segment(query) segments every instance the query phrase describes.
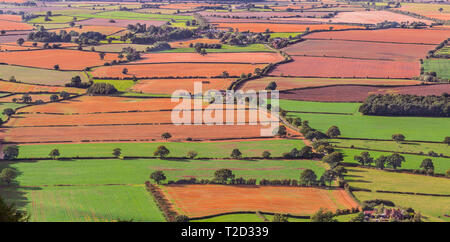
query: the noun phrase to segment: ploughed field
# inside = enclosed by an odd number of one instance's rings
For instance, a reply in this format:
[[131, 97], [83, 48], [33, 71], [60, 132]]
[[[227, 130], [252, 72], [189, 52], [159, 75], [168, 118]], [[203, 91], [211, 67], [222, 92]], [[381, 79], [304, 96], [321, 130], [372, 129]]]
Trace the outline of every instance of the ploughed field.
[[175, 208], [190, 217], [199, 217], [224, 213], [244, 211], [258, 211], [278, 213], [285, 213], [293, 215], [311, 215], [321, 208], [325, 208], [331, 211], [338, 209], [349, 209], [359, 207], [359, 205], [342, 189], [329, 190], [316, 188], [296, 187], [258, 186], [206, 185], [169, 185], [161, 187]]

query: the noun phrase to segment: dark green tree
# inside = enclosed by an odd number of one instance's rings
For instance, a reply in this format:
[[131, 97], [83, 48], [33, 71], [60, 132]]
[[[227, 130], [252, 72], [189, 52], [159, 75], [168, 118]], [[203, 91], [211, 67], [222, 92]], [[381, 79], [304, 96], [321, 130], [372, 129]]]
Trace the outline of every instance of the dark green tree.
[[9, 185], [17, 176], [17, 172], [14, 169], [10, 168], [5, 168], [1, 171], [0, 176], [1, 181]]
[[393, 134], [392, 137], [393, 140], [397, 142], [397, 143], [405, 140], [405, 136], [402, 134]]
[[29, 221], [29, 217], [26, 212], [18, 211], [14, 204], [7, 204], [0, 196], [0, 222], [27, 222]]
[[242, 158], [242, 154], [239, 149], [235, 148], [236, 149], [233, 149], [231, 154], [231, 158], [236, 159], [240, 159]]
[[150, 178], [150, 179], [154, 180], [157, 184], [160, 184], [160, 182], [166, 180], [166, 177], [164, 173], [162, 172], [164, 171], [157, 170], [159, 171], [155, 171], [151, 173]]
[[313, 170], [309, 169], [304, 169], [306, 170], [303, 170], [300, 176], [300, 183], [303, 184], [310, 186], [311, 185], [315, 184], [316, 180], [317, 180], [317, 176]]
[[330, 137], [333, 138], [337, 137], [341, 135], [341, 133], [338, 127], [336, 126], [332, 126], [327, 130], [326, 134]]
[[7, 160], [12, 160], [17, 158], [19, 154], [19, 147], [15, 145], [10, 145], [3, 148], [4, 159]]
[[263, 151], [262, 153], [262, 157], [265, 159], [269, 159], [271, 157], [271, 153], [270, 152], [266, 150], [267, 151]]
[[428, 158], [427, 158], [423, 160], [420, 166], [420, 168], [424, 169], [427, 173], [431, 173], [434, 172], [434, 165], [432, 160]]
[[172, 136], [170, 133], [166, 132], [162, 134], [161, 137], [162, 138], [167, 141], [167, 140], [171, 138]]
[[221, 183], [225, 183], [230, 179], [234, 179], [235, 175], [233, 174], [232, 170], [224, 168], [215, 171], [214, 176], [217, 181]]
[[159, 156], [161, 158], [165, 158], [170, 152], [166, 147], [161, 145], [162, 146], [157, 147], [156, 151], [154, 153], [155, 156]]
[[50, 157], [55, 160], [56, 158], [60, 156], [60, 153], [58, 149], [53, 149], [49, 154]]
[[120, 156], [122, 152], [120, 148], [117, 148], [113, 149], [113, 153], [112, 151], [113, 156], [118, 157]]
[[396, 169], [402, 165], [402, 162], [405, 162], [405, 158], [402, 155], [395, 153], [388, 157], [387, 158], [386, 163], [388, 164], [386, 165], [393, 167], [395, 169]]
[[374, 161], [375, 160], [371, 157], [370, 156], [369, 152], [363, 152], [359, 155], [361, 156], [354, 156], [354, 160], [361, 164], [362, 165], [371, 165]]
[[334, 214], [330, 211], [325, 210], [327, 209], [320, 208], [311, 218], [311, 222], [337, 222], [336, 218], [335, 220], [334, 218]]

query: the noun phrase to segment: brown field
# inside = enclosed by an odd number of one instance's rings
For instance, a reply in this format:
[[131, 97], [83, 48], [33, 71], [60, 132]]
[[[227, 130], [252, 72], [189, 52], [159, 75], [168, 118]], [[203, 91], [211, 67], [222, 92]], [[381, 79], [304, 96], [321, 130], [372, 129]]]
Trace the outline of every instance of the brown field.
[[337, 77], [350, 78], [354, 77], [365, 78], [411, 78], [420, 74], [420, 62], [391, 61], [351, 59], [345, 58], [313, 57], [306, 57], [297, 56], [293, 57], [294, 61], [286, 64], [279, 65], [270, 75], [289, 76], [316, 77]]
[[203, 91], [215, 89], [216, 90], [226, 90], [231, 83], [232, 83], [233, 79], [213, 79], [209, 78], [207, 79], [149, 79], [141, 80], [135, 85], [132, 88], [133, 91], [146, 93], [157, 94], [172, 94], [176, 90], [185, 90], [191, 93], [194, 93], [194, 82], [201, 82]]
[[[36, 41], [37, 45], [36, 47], [33, 47], [33, 43], [35, 42], [27, 41], [20, 46], [15, 42], [6, 43], [0, 44], [1, 48], [0, 50], [7, 50], [11, 51], [16, 50], [33, 50], [43, 48], [43, 47], [45, 43], [41, 42], [37, 42]], [[75, 47], [79, 45], [75, 43], [59, 42], [53, 42], [49, 45], [57, 44], [61, 46], [62, 48], [67, 47]]]
[[171, 48], [189, 48], [191, 43], [193, 44], [197, 43], [212, 44], [218, 44], [220, 43], [220, 39], [214, 39], [202, 38], [198, 38], [200, 39], [195, 39], [183, 41], [179, 41], [169, 42]]
[[312, 87], [326, 86], [331, 85], [344, 85], [346, 84], [363, 85], [416, 85], [422, 83], [419, 81], [403, 79], [366, 79], [358, 78], [354, 79], [336, 78], [335, 79], [329, 78], [299, 78], [277, 77], [264, 77], [262, 78], [248, 81], [243, 85], [242, 90], [264, 90], [270, 82], [275, 81], [277, 84], [277, 90], [286, 90], [299, 88]]
[[363, 102], [370, 94], [402, 94], [425, 95], [440, 95], [445, 92], [450, 93], [450, 84], [444, 84], [442, 85], [409, 86], [401, 87], [384, 87], [362, 86], [335, 86], [306, 89], [291, 91], [287, 91], [280, 93], [280, 98], [285, 99], [297, 100], [312, 101], [341, 102]]
[[14, 45], [0, 44], [0, 52], [3, 51], [9, 51], [26, 50], [34, 50], [39, 48], [24, 46]]
[[426, 56], [428, 51], [434, 48], [434, 46], [424, 45], [403, 44], [381, 43], [373, 43], [338, 40], [308, 40], [292, 45], [283, 50], [290, 55], [302, 55], [325, 56], [359, 58], [406, 61], [411, 61], [415, 62]]
[[426, 29], [392, 29], [370, 30], [355, 30], [345, 31], [327, 32], [323, 32], [313, 33], [304, 37], [304, 38], [309, 39], [344, 40], [371, 41], [386, 42], [409, 43], [438, 44], [447, 39], [450, 34], [450, 29], [440, 28], [428, 28]]
[[0, 20], [0, 30], [10, 31], [25, 30], [32, 30], [33, 28], [33, 26], [26, 23], [10, 21], [6, 20]]
[[173, 203], [174, 207], [180, 210], [182, 214], [192, 217], [197, 217], [217, 214], [222, 213], [244, 211], [260, 211], [278, 213], [286, 213], [294, 215], [311, 215], [321, 208], [325, 208], [331, 211], [338, 209], [350, 209], [359, 205], [342, 189], [330, 190], [314, 188], [298, 187], [255, 186], [206, 185], [167, 185], [162, 188], [167, 195], [168, 199]]
[[361, 26], [356, 26], [333, 24], [283, 24], [261, 23], [211, 23], [220, 28], [228, 28], [239, 29], [239, 31], [264, 32], [268, 29], [274, 32], [304, 32], [308, 27], [311, 31], [314, 30], [327, 30], [332, 26], [334, 30], [347, 29], [361, 29]]
[[22, 19], [21, 15], [17, 15], [5, 14], [0, 14], [0, 20], [12, 21], [17, 22], [21, 22], [22, 20]]
[[160, 63], [183, 62], [193, 62], [191, 63], [200, 62], [204, 63], [209, 62], [220, 62], [243, 63], [271, 63], [278, 62], [284, 59], [282, 56], [277, 53], [264, 52], [262, 53], [209, 53], [203, 56], [197, 53], [153, 53], [145, 54], [141, 55], [142, 59], [131, 63], [135, 64], [154, 63]]
[[85, 92], [85, 90], [83, 89], [65, 87], [53, 86], [37, 85], [33, 85], [21, 83], [17, 83], [5, 81], [0, 81], [0, 90], [4, 92], [19, 93], [26, 93], [47, 92], [58, 93], [62, 91], [65, 91], [69, 93], [76, 93], [80, 94]]
[[[188, 63], [178, 64], [174, 63], [172, 64], [152, 64], [130, 65], [120, 65], [100, 67], [93, 70], [91, 74], [95, 77], [119, 77], [117, 78], [132, 77], [134, 75], [139, 78], [142, 77], [192, 77], [196, 76], [207, 77], [212, 77], [220, 75], [226, 70], [231, 76], [238, 76], [244, 73], [253, 73], [256, 67], [262, 69], [266, 65], [260, 64], [226, 64], [204, 63]], [[123, 74], [122, 72], [124, 68], [128, 68], [128, 74]]]
[[82, 70], [87, 67], [103, 65], [105, 62], [109, 62], [113, 60], [118, 60], [117, 54], [106, 54], [104, 60], [101, 60], [98, 53], [94, 52], [60, 49], [46, 49], [42, 50], [27, 51], [13, 52], [6, 52], [0, 53], [0, 62], [17, 65], [40, 68], [53, 69], [54, 65], [58, 64], [61, 70]]
[[211, 4], [193, 3], [180, 3], [178, 4], [168, 4], [160, 6], [161, 9], [176, 9], [185, 10], [194, 9], [198, 7], [205, 6], [213, 6], [216, 4]]
[[114, 26], [100, 26], [88, 25], [84, 26], [84, 24], [81, 30], [79, 27], [73, 27], [61, 29], [54, 30], [50, 30], [50, 31], [59, 33], [59, 31], [64, 30], [68, 33], [69, 33], [72, 31], [74, 31], [80, 33], [88, 32], [90, 31], [99, 32], [105, 35], [111, 35], [120, 31], [122, 31], [126, 29], [126, 28]]

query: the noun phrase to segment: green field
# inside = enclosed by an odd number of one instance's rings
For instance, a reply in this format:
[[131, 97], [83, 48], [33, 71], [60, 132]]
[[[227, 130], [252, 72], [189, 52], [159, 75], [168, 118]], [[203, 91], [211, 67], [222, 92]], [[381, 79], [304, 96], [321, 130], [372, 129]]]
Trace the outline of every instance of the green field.
[[319, 112], [342, 113], [352, 113], [350, 114], [356, 113], [360, 105], [361, 104], [355, 103], [329, 103], [315, 102], [299, 101], [279, 99], [279, 105], [282, 109], [287, 111], [306, 112]]
[[435, 54], [450, 55], [450, 46], [446, 46], [442, 48], [435, 53]]
[[[446, 118], [424, 117], [403, 117], [381, 116], [366, 116], [356, 112], [352, 115], [330, 114], [295, 113], [288, 113], [288, 117], [299, 117], [303, 120], [308, 120], [311, 127], [323, 131], [327, 131], [329, 127], [334, 125], [339, 127], [342, 137], [355, 138], [386, 139], [391, 139], [393, 134], [400, 133], [406, 136], [406, 140], [429, 141], [435, 141], [442, 142], [448, 134], [448, 127], [450, 127], [450, 119]], [[323, 103], [323, 109], [333, 113], [333, 109], [326, 107], [337, 104]]]
[[437, 76], [444, 79], [450, 79], [450, 59], [424, 59], [423, 62], [422, 67], [424, 68], [424, 72], [436, 72]]
[[449, 214], [450, 210], [450, 197], [419, 196], [414, 195], [394, 194], [383, 193], [367, 192], [353, 192], [356, 197], [361, 201], [377, 199], [382, 199], [392, 201], [396, 206], [403, 207], [412, 207], [416, 212], [420, 212], [423, 217], [424, 215], [424, 221], [428, 221], [441, 222], [443, 221], [450, 222], [450, 218], [442, 215]]
[[99, 80], [93, 79], [94, 83], [100, 83], [98, 82], [107, 83], [112, 85], [120, 92], [125, 92], [135, 84], [133, 80]]
[[273, 157], [280, 157], [283, 153], [291, 151], [294, 148], [299, 149], [304, 146], [303, 140], [295, 140], [282, 139], [278, 140], [245, 141], [233, 142], [232, 141], [226, 142], [169, 142], [141, 143], [110, 143], [80, 144], [55, 144], [33, 145], [20, 145], [19, 158], [46, 158], [51, 150], [57, 148], [60, 152], [62, 157], [112, 157], [112, 149], [121, 147], [123, 156], [152, 156], [158, 146], [163, 145], [167, 147], [170, 151], [169, 157], [185, 157], [190, 150], [198, 152], [198, 158], [229, 158], [232, 150], [235, 148], [239, 148], [244, 157], [261, 157], [262, 152], [266, 150], [270, 151]]
[[17, 170], [20, 174], [16, 179], [20, 186], [67, 185], [138, 184], [143, 184], [148, 178], [151, 172], [158, 170], [163, 170], [167, 177], [167, 180], [177, 180], [193, 176], [199, 179], [212, 179], [217, 169], [226, 168], [233, 170], [237, 178], [238, 177], [261, 179], [296, 179], [298, 180], [302, 169], [313, 169], [319, 177], [325, 170], [324, 166], [320, 161], [294, 160], [253, 160], [249, 161], [239, 160], [170, 160], [148, 159], [134, 159], [128, 160], [112, 159], [94, 160], [46, 160], [30, 162], [4, 162], [0, 163], [0, 170], [7, 167], [11, 167]]
[[83, 72], [79, 71], [60, 71], [26, 67], [7, 65], [0, 65], [0, 79], [9, 80], [10, 76], [14, 76], [16, 80], [20, 82], [33, 84], [54, 85], [63, 85], [70, 82], [72, 77], [77, 76], [77, 75], [81, 77], [83, 82], [87, 82], [88, 80], [87, 76]]
[[[450, 158], [436, 157], [414, 155], [402, 154], [405, 158], [405, 162], [403, 162], [401, 168], [406, 169], [421, 169], [420, 166], [423, 160], [429, 157], [433, 162], [435, 169], [435, 173], [439, 173], [444, 174], [450, 167]], [[344, 162], [357, 163], [354, 159], [354, 155], [359, 155], [366, 150], [350, 149], [339, 149], [344, 155]], [[368, 151], [371, 157], [375, 159], [382, 155], [386, 156], [394, 154], [391, 152], [386, 152]]]
[[[40, 16], [32, 19], [27, 23], [68, 23], [73, 21], [73, 16], [69, 16], [59, 15], [57, 16], [51, 16], [49, 17], [50, 21], [45, 21], [45, 16]], [[77, 21], [79, 21], [87, 19], [80, 16], [81, 17], [77, 17]]]
[[[264, 45], [262, 44], [252, 44], [245, 46], [235, 46], [231, 45], [223, 44], [221, 49], [207, 49], [207, 52], [214, 53], [222, 53], [243, 52], [273, 52], [275, 51], [271, 50]], [[194, 53], [196, 49], [192, 48], [174, 48], [167, 50], [161, 51], [159, 52], [166, 53]]]
[[439, 143], [431, 143], [409, 142], [400, 142], [398, 143], [394, 141], [383, 141], [361, 140], [353, 140], [335, 139], [330, 141], [335, 145], [342, 147], [351, 147], [352, 145], [356, 148], [360, 148], [380, 150], [396, 152], [402, 152], [419, 153], [428, 154], [429, 151], [433, 151], [439, 154], [443, 154], [450, 157], [450, 148], [447, 144]]
[[176, 15], [164, 14], [141, 13], [136, 12], [126, 11], [111, 11], [109, 12], [103, 12], [95, 14], [78, 14], [75, 16], [86, 18], [97, 18], [120, 19], [127, 19], [150, 20], [156, 20], [167, 21], [172, 19], [176, 21], [183, 21], [195, 19], [191, 16]]
[[294, 37], [300, 34], [303, 34], [300, 32], [279, 32], [277, 33], [270, 33], [270, 37], [273, 38], [285, 38]]
[[[135, 222], [164, 222], [165, 220], [162, 214], [150, 195], [145, 189], [143, 185], [137, 186], [83, 186], [61, 187], [45, 187], [23, 188], [13, 191], [9, 190], [0, 191], [0, 195], [7, 198], [11, 202], [23, 205], [18, 208], [25, 209], [30, 215], [31, 221], [44, 222], [101, 222], [123, 220], [132, 220]], [[22, 198], [17, 202], [12, 194], [21, 194]]]

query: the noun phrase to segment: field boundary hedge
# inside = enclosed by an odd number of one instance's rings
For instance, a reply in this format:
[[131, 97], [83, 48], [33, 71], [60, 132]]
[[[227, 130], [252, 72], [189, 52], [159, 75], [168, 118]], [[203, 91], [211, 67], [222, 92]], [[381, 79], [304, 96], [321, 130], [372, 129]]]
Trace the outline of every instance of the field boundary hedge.
[[393, 153], [406, 154], [424, 156], [437, 157], [450, 158], [450, 156], [443, 155], [441, 156], [433, 156], [428, 154], [422, 153], [423, 154], [419, 153], [410, 152], [400, 151], [384, 150], [367, 148], [355, 147], [336, 146], [335, 146], [332, 147], [334, 147], [344, 149], [353, 149], [360, 150], [373, 151], [382, 152]]
[[165, 197], [164, 192], [162, 192], [160, 188], [156, 185], [152, 184], [148, 181], [146, 181], [145, 184], [146, 190], [150, 193], [158, 207], [163, 214], [167, 222], [174, 222], [176, 218], [179, 214], [175, 211], [172, 208], [172, 206], [169, 200]]
[[357, 167], [369, 169], [373, 169], [383, 171], [397, 173], [401, 173], [413, 175], [417, 175], [430, 176], [434, 177], [445, 178], [450, 179], [450, 177], [446, 177], [445, 174], [436, 173], [432, 174], [415, 173], [414, 171], [417, 171], [414, 169], [398, 169], [388, 168], [380, 169], [374, 166], [365, 166], [355, 163], [344, 162], [345, 166], [352, 167]]
[[[262, 215], [273, 215], [277, 214], [272, 212], [256, 211], [236, 211], [234, 212], [229, 212], [221, 213], [210, 215], [203, 216], [197, 217], [190, 217], [189, 220], [199, 220], [217, 217], [225, 215], [244, 214], [254, 214], [257, 216], [259, 215], [256, 213], [260, 213]], [[289, 218], [306, 219], [310, 219], [311, 217], [312, 216], [300, 215], [284, 214], [285, 216]]]

